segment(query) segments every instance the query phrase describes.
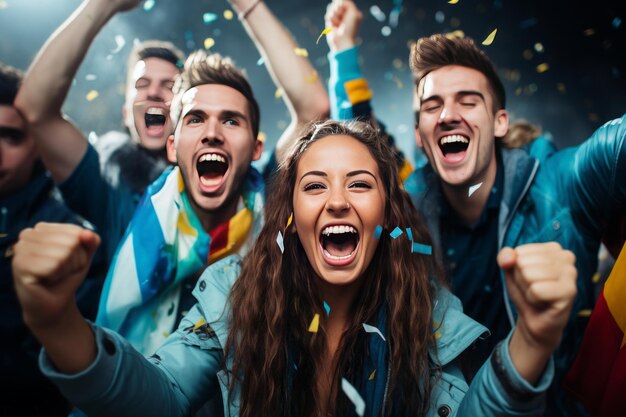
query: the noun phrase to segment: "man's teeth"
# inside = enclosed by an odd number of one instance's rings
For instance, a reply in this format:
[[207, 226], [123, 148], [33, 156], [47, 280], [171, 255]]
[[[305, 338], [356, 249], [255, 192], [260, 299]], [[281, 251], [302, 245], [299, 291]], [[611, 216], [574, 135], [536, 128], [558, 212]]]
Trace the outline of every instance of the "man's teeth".
[[224, 157], [218, 154], [204, 154], [199, 158], [199, 162], [212, 161], [217, 161], [222, 163], [226, 163], [226, 161]]
[[463, 136], [459, 135], [453, 135], [449, 136], [446, 136], [440, 139], [439, 143], [441, 144], [456, 143], [458, 142], [466, 144], [469, 143], [469, 140]]
[[155, 107], [151, 107], [146, 110], [146, 114], [151, 115], [158, 115], [165, 116], [165, 110], [161, 108]]
[[355, 234], [358, 232], [351, 226], [345, 226], [341, 225], [343, 226], [329, 226], [324, 229], [323, 228], [322, 234], [328, 236], [331, 234], [356, 233]]

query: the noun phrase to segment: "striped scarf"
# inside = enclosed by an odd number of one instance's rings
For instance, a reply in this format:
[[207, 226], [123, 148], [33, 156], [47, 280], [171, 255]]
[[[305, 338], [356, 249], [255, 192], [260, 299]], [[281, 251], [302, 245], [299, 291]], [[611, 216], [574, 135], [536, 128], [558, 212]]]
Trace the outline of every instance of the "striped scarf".
[[149, 354], [164, 340], [177, 323], [176, 314], [180, 297], [181, 283], [187, 278], [198, 275], [208, 265], [231, 253], [245, 254], [261, 229], [263, 222], [263, 178], [254, 168], [250, 168], [243, 185], [242, 198], [236, 213], [232, 218], [206, 233], [191, 206], [179, 168], [175, 167], [164, 172], [147, 190], [137, 208], [114, 257], [103, 288], [96, 322], [121, 334], [142, 353]]

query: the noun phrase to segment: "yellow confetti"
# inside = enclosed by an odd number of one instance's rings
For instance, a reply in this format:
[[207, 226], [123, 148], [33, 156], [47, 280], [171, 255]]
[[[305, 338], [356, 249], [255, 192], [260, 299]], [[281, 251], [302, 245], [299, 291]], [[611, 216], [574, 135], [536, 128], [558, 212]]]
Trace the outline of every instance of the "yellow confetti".
[[298, 47], [294, 48], [294, 51], [297, 56], [306, 57], [309, 55], [307, 49], [303, 48], [296, 48]]
[[482, 45], [487, 46], [491, 45], [493, 42], [495, 38], [497, 31], [497, 29], [494, 29], [482, 43]]
[[580, 310], [577, 314], [577, 316], [582, 317], [588, 317], [591, 315], [592, 311], [591, 309], [582, 309], [584, 310]]
[[449, 0], [448, 3], [451, 4], [456, 4], [460, 1], [458, 0]]
[[209, 37], [204, 40], [204, 47], [205, 49], [209, 49], [215, 45], [215, 40], [212, 38]]
[[308, 331], [313, 333], [317, 333], [318, 332], [319, 324], [319, 314], [316, 313], [313, 318], [309, 326]]
[[321, 33], [317, 39], [316, 44], [318, 44], [323, 35], [325, 35], [331, 32], [332, 32], [333, 29], [331, 28], [325, 28]]
[[445, 37], [449, 39], [460, 38], [464, 38], [465, 36], [465, 35], [464, 31], [460, 30], [456, 30], [445, 34]]
[[442, 336], [442, 333], [440, 332], [436, 332], [435, 335], [435, 340], [439, 340]]
[[206, 323], [206, 321], [202, 318], [200, 318], [196, 323], [193, 328], [192, 331], [194, 331], [196, 330]]
[[374, 380], [376, 372], [376, 370], [374, 370], [370, 375], [368, 379], [370, 381]]
[[228, 9], [223, 12], [224, 19], [225, 18], [227, 20], [232, 20], [234, 16], [234, 13], [229, 9]]
[[589, 29], [584, 30], [583, 34], [586, 36], [593, 36], [595, 33], [595, 29], [591, 28], [587, 28]]
[[311, 74], [306, 77], [305, 80], [308, 84], [312, 84], [313, 83], [318, 79], [318, 75], [317, 71], [314, 70]]
[[293, 212], [292, 212], [289, 217], [288, 220], [286, 227], [287, 229], [290, 226], [293, 220]]
[[169, 336], [169, 332], [165, 331], [162, 333], [163, 337], [167, 338]]
[[284, 93], [284, 90], [282, 88], [278, 88], [275, 92], [274, 97], [275, 95], [275, 99], [279, 99]]
[[86, 96], [86, 100], [91, 102], [92, 101], [96, 99], [99, 95], [98, 91], [94, 90], [92, 90], [88, 92]]
[[536, 68], [537, 72], [539, 73], [543, 73], [549, 70], [549, 64], [545, 63], [540, 63]]
[[600, 279], [600, 274], [601, 273], [597, 272], [593, 275], [592, 280], [593, 283], [598, 283]]

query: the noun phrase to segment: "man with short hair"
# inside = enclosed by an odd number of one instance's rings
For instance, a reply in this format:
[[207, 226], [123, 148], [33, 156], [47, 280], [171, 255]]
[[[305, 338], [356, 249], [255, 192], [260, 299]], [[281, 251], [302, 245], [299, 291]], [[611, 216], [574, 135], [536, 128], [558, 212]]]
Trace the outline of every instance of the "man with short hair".
[[[537, 160], [522, 149], [504, 149], [498, 140], [506, 134], [509, 122], [504, 88], [491, 61], [470, 39], [438, 34], [418, 40], [411, 52], [411, 66], [414, 74], [419, 104], [416, 136], [418, 145], [424, 149], [430, 164], [415, 171], [404, 185], [424, 217], [439, 249], [433, 252], [445, 261], [453, 292], [462, 300], [466, 313], [488, 327], [492, 334], [475, 352], [474, 363], [481, 363], [490, 353], [495, 343], [510, 332], [516, 314], [503, 285], [502, 271], [497, 267], [496, 254], [504, 246], [516, 247], [525, 243], [555, 241], [576, 255], [576, 265], [579, 272], [578, 293], [570, 322], [555, 356], [557, 372], [552, 394], [548, 396], [548, 415], [575, 415], [581, 413], [580, 407], [564, 395], [560, 384], [578, 349], [586, 319], [582, 314], [594, 305], [592, 276], [596, 269], [599, 243], [606, 226], [606, 219], [613, 218], [626, 209], [626, 142], [626, 123], [624, 117], [606, 123], [581, 145], [553, 152]], [[532, 329], [525, 329], [525, 337], [532, 337]]]
[[105, 257], [110, 261], [139, 200], [146, 187], [170, 165], [165, 150], [165, 143], [173, 128], [169, 116], [169, 105], [173, 96], [172, 87], [184, 60], [182, 52], [169, 42], [147, 41], [136, 45], [129, 56], [125, 100], [122, 110], [124, 124], [128, 132], [110, 132], [100, 137], [94, 147], [88, 143], [83, 133], [64, 117], [61, 107], [77, 71], [97, 33], [118, 11], [130, 8], [139, 1], [84, 1], [76, 11], [50, 38], [41, 49], [28, 71], [15, 103], [31, 128], [44, 163], [58, 185], [68, 206], [94, 224], [102, 237]]
[[[40, 345], [23, 321], [12, 278], [11, 261], [15, 244], [21, 231], [43, 221], [49, 222], [72, 223], [85, 226], [85, 222], [68, 209], [57, 197], [58, 192], [40, 160], [35, 141], [27, 128], [27, 124], [14, 107], [13, 103], [23, 76], [21, 71], [0, 63], [0, 340], [0, 383], [3, 387], [0, 396], [0, 415], [30, 415], [45, 416], [66, 415], [70, 406], [56, 388], [39, 371], [37, 361]], [[88, 277], [77, 293], [77, 305], [86, 317], [93, 319], [96, 313], [96, 307], [105, 271], [102, 260], [97, 260], [93, 266]]]

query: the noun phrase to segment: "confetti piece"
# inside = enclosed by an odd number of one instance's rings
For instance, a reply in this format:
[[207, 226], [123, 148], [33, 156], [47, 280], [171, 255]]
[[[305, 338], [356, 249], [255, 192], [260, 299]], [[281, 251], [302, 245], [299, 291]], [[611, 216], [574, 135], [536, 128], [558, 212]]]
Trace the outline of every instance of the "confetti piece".
[[86, 100], [91, 102], [92, 101], [96, 99], [99, 95], [98, 91], [94, 90], [92, 90], [88, 92], [86, 96]]
[[418, 253], [428, 255], [432, 255], [432, 246], [424, 244], [412, 242], [412, 253]]
[[392, 28], [396, 28], [398, 25], [399, 21], [399, 17], [402, 9], [401, 6], [397, 6], [393, 8], [389, 15], [389, 24]]
[[456, 4], [460, 1], [458, 0], [449, 0], [448, 3], [451, 4]]
[[204, 40], [204, 47], [205, 49], [209, 49], [215, 45], [215, 40], [212, 38], [209, 37]]
[[381, 29], [381, 34], [386, 37], [390, 36], [392, 31], [391, 32], [391, 28], [388, 26], [383, 26]]
[[582, 317], [588, 317], [591, 315], [592, 311], [591, 309], [585, 309], [578, 311], [577, 316]]
[[370, 381], [374, 380], [376, 373], [376, 369], [374, 370], [373, 371], [368, 378], [369, 382]]
[[311, 84], [315, 82], [318, 78], [318, 74], [316, 70], [314, 70], [311, 74], [306, 77], [305, 80], [308, 84]]
[[88, 74], [85, 76], [85, 80], [89, 81], [93, 81], [97, 79], [97, 76], [94, 74]]
[[407, 237], [412, 243], [413, 239], [412, 232], [411, 228], [406, 228]]
[[436, 332], [434, 336], [435, 336], [435, 340], [439, 340], [442, 336], [442, 333], [440, 332]]
[[327, 35], [327, 34], [332, 32], [333, 29], [331, 28], [325, 28], [321, 33], [317, 39], [316, 42], [316, 44], [318, 44], [323, 35]]
[[377, 240], [381, 235], [383, 230], [383, 227], [380, 225], [377, 225], [377, 226], [374, 232], [374, 236]]
[[303, 48], [296, 48], [298, 47], [294, 48], [294, 51], [297, 56], [306, 57], [310, 56], [309, 55], [307, 49]]
[[206, 323], [206, 321], [202, 318], [200, 318], [195, 324], [193, 328], [192, 327], [192, 331], [194, 331], [196, 330]]
[[114, 54], [116, 54], [121, 51], [121, 49], [125, 46], [126, 42], [123, 36], [121, 35], [117, 35], [115, 36], [116, 48], [109, 53]]
[[545, 52], [544, 51], [544, 48], [542, 43], [538, 42], [534, 44], [534, 48], [536, 52], [541, 53]]
[[591, 28], [588, 28], [582, 33], [586, 36], [593, 36], [595, 33], [595, 29]]
[[278, 99], [283, 95], [284, 91], [282, 88], [278, 88], [275, 92], [274, 96], [276, 100], [277, 99]]
[[620, 27], [622, 21], [621, 20], [619, 17], [615, 17], [612, 22], [612, 26], [616, 29]]
[[471, 197], [472, 194], [482, 186], [483, 182], [482, 182], [475, 185], [469, 187], [468, 196], [469, 197]]
[[226, 9], [223, 13], [223, 17], [227, 20], [232, 20], [234, 16], [234, 14], [230, 9]]
[[593, 275], [592, 280], [593, 283], [598, 283], [600, 280], [600, 274], [601, 273], [597, 272]]
[[264, 58], [262, 57], [260, 58], [259, 58], [257, 62], [257, 66], [260, 66], [264, 64]]
[[331, 308], [330, 307], [326, 301], [324, 301], [323, 304], [324, 308], [326, 312], [326, 315], [329, 316]]
[[276, 241], [281, 251], [281, 253], [284, 253], [284, 245], [282, 233], [279, 231], [277, 235]]
[[495, 38], [497, 31], [497, 29], [494, 29], [487, 37], [482, 43], [482, 45], [487, 46], [491, 45], [493, 42]]
[[163, 333], [162, 331], [162, 336], [166, 338], [169, 336], [169, 332], [165, 331]]
[[390, 236], [394, 239], [395, 239], [400, 236], [403, 232], [399, 227], [396, 227], [390, 234]]
[[313, 333], [317, 333], [319, 328], [319, 314], [316, 313], [313, 318], [309, 326], [308, 331]]
[[153, 0], [146, 0], [143, 7], [145, 11], [151, 11], [155, 4], [155, 1]]
[[539, 73], [543, 73], [549, 70], [549, 64], [545, 63], [540, 63], [536, 68], [537, 72]]
[[372, 5], [369, 10], [371, 15], [378, 21], [380, 22], [384, 22], [386, 20], [386, 16], [384, 12], [382, 11], [378, 5]]
[[287, 223], [286, 228], [288, 228], [291, 224], [293, 220], [293, 212], [292, 212], [289, 217]]
[[362, 417], [364, 415], [365, 407], [365, 403], [363, 399], [356, 389], [344, 378], [342, 378], [342, 389], [346, 395], [355, 406], [355, 410], [357, 414]]
[[265, 143], [266, 139], [266, 134], [263, 132], [259, 132], [257, 138], [260, 141], [264, 143]]
[[216, 20], [217, 20], [218, 16], [216, 14], [208, 12], [203, 14], [203, 22], [206, 24], [208, 24]]
[[455, 31], [445, 34], [446, 38], [450, 39], [459, 38], [465, 38], [465, 34], [464, 31], [460, 30], [455, 30]]
[[386, 340], [382, 333], [381, 333], [379, 329], [373, 326], [372, 326], [365, 323], [362, 324], [364, 329], [367, 333], [377, 333], [382, 339], [382, 340], [386, 342]]

